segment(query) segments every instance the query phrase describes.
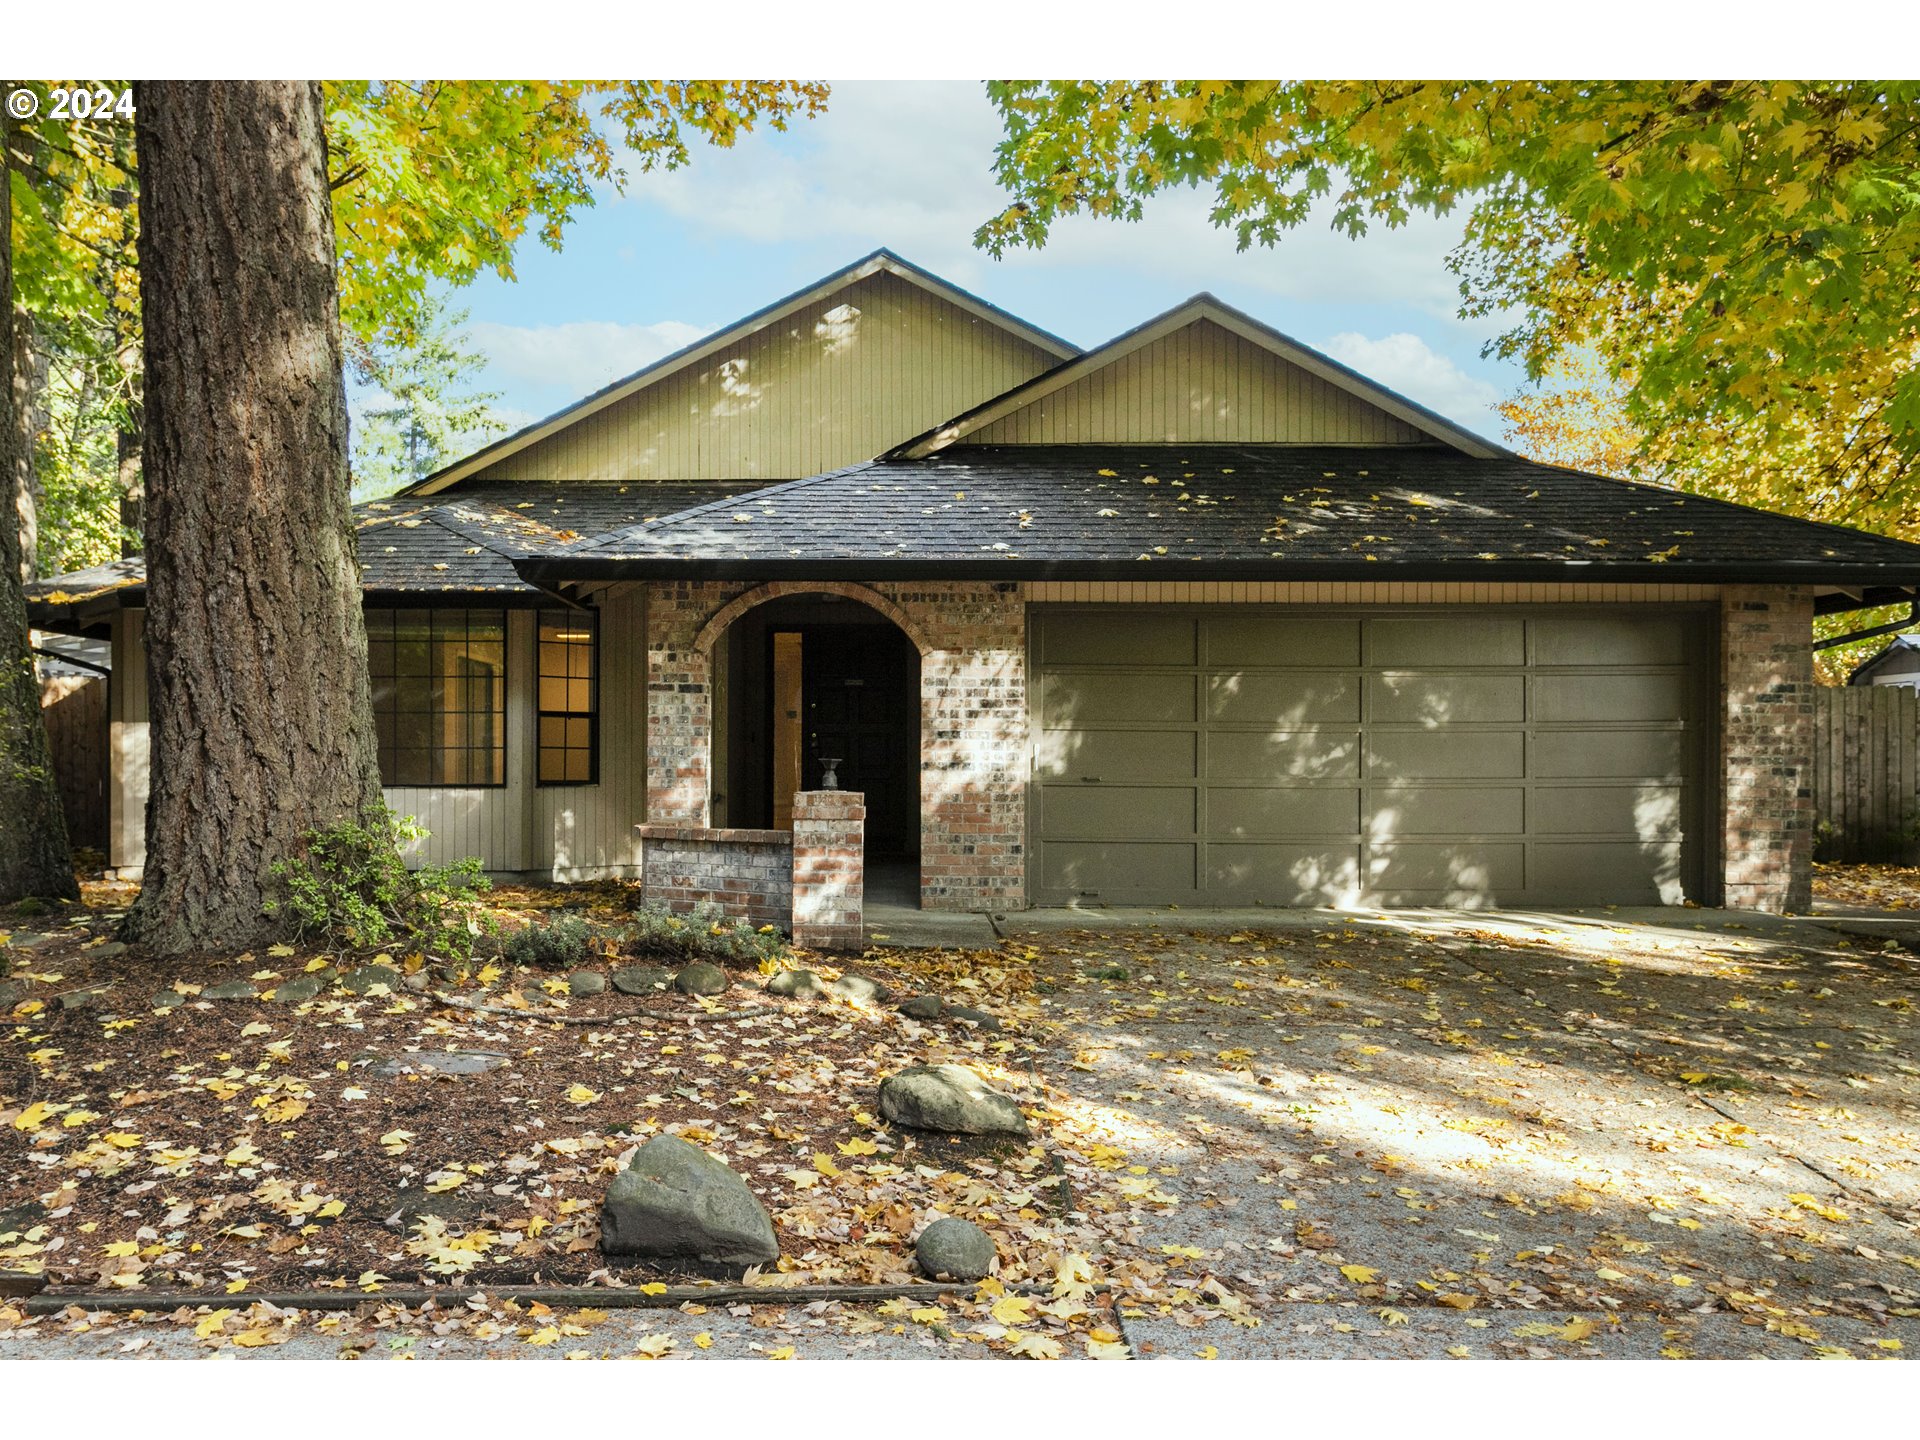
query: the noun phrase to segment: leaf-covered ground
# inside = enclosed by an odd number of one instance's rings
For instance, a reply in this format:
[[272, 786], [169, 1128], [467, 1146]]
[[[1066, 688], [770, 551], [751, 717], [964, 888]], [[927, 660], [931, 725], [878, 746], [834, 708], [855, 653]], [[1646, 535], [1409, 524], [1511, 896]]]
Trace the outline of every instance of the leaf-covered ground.
[[1892, 865], [1838, 864], [1816, 864], [1814, 878], [1814, 894], [1817, 905], [1881, 911], [1920, 910], [1920, 868]]
[[[27, 997], [0, 1041], [0, 1266], [42, 1266], [61, 1285], [154, 1294], [155, 1317], [28, 1316], [0, 1301], [0, 1353], [179, 1353], [641, 1355], [917, 1355], [1127, 1358], [1254, 1355], [1909, 1354], [1920, 1344], [1920, 1082], [1912, 1031], [1920, 974], [1911, 960], [1810, 927], [1767, 932], [1490, 917], [1364, 917], [1229, 934], [1051, 932], [975, 953], [874, 950], [853, 966], [907, 994], [929, 990], [1000, 1016], [1003, 1032], [910, 1021], [887, 1008], [773, 1000], [748, 976], [724, 997], [551, 996], [533, 973], [361, 997], [336, 988], [305, 1004], [198, 1000], [156, 1013], [153, 992], [245, 978], [266, 992], [313, 963], [307, 954], [207, 958], [166, 967], [103, 944], [119, 896], [98, 893], [72, 922], [32, 921], [54, 939], [14, 958]], [[545, 1310], [483, 1293], [514, 1282], [685, 1283], [599, 1254], [596, 1211], [608, 1178], [632, 1144], [666, 1129], [723, 1156], [768, 1204], [783, 1250], [763, 1300], [661, 1311]], [[995, 1146], [908, 1134], [878, 1122], [877, 1080], [908, 1063], [972, 1064], [1027, 1106], [1035, 1141]], [[938, 1213], [975, 1219], [1000, 1245], [1000, 1274], [980, 1291], [878, 1305], [780, 1300], [780, 1286], [910, 1280], [912, 1234]], [[365, 1296], [351, 1315], [277, 1309], [253, 1297], [308, 1288]], [[445, 1287], [445, 1302], [409, 1312], [380, 1297], [421, 1282]], [[525, 994], [525, 1013], [480, 1016], [431, 993], [496, 1002]], [[487, 1073], [447, 1075], [433, 1055], [497, 1055]], [[220, 1304], [176, 1309], [164, 1296], [182, 1286], [221, 1294]], [[520, 908], [582, 899], [577, 891], [507, 895]], [[91, 985], [111, 987], [76, 1009], [54, 998]]]

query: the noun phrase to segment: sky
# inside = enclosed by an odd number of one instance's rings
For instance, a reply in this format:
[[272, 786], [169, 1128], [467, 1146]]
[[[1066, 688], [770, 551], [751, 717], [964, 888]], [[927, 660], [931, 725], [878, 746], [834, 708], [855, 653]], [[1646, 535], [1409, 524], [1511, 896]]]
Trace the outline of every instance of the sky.
[[1237, 252], [1233, 235], [1208, 224], [1206, 193], [1184, 190], [1154, 198], [1139, 224], [1077, 218], [1057, 225], [1046, 247], [995, 259], [971, 245], [973, 230], [1006, 203], [990, 172], [1000, 122], [977, 82], [837, 82], [824, 117], [748, 136], [730, 151], [699, 148], [681, 171], [631, 175], [626, 188], [576, 216], [558, 254], [530, 239], [516, 258], [516, 281], [484, 276], [454, 298], [471, 316], [467, 329], [489, 362], [476, 387], [502, 392], [495, 408], [513, 428], [530, 422], [883, 246], [1041, 327], [1090, 348], [1203, 289], [1491, 439], [1503, 434], [1494, 406], [1525, 381], [1519, 366], [1479, 356], [1499, 321], [1459, 319], [1457, 284], [1443, 262], [1460, 237], [1460, 219], [1424, 218], [1353, 241], [1314, 218], [1272, 247]]

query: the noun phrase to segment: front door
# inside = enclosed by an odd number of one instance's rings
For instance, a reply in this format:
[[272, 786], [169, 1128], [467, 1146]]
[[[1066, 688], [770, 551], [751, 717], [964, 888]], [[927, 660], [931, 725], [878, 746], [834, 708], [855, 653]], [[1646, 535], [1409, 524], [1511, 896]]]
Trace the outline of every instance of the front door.
[[907, 855], [917, 849], [918, 819], [917, 755], [919, 735], [915, 650], [905, 636], [892, 626], [809, 626], [803, 633], [801, 698], [804, 717], [800, 784], [807, 789], [819, 786], [827, 760], [834, 759], [839, 788], [865, 794], [868, 853], [878, 857]]

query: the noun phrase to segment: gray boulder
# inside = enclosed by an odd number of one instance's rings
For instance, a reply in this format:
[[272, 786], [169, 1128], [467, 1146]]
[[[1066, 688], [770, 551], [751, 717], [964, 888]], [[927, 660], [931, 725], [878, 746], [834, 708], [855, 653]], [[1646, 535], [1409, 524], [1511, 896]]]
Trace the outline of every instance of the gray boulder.
[[252, 984], [243, 980], [235, 980], [207, 987], [202, 990], [199, 997], [204, 1000], [224, 1001], [229, 1000], [250, 1000], [258, 998], [258, 992]]
[[89, 957], [97, 959], [113, 958], [125, 953], [128, 947], [124, 942], [110, 941], [90, 948], [85, 952]]
[[922, 1273], [931, 1278], [947, 1278], [963, 1281], [977, 1281], [987, 1276], [997, 1255], [995, 1243], [984, 1230], [968, 1221], [952, 1218], [941, 1218], [929, 1225], [917, 1238], [914, 1255]]
[[156, 993], [151, 997], [150, 1007], [155, 1010], [169, 1010], [183, 1004], [187, 998], [174, 990], [169, 990]]
[[920, 1129], [973, 1135], [1002, 1134], [1026, 1136], [1029, 1132], [1025, 1118], [1015, 1101], [990, 1088], [976, 1072], [958, 1065], [947, 1064], [932, 1066], [914, 1066], [882, 1082], [879, 1093], [881, 1112], [888, 1121]]
[[0, 981], [0, 1012], [9, 1011], [29, 996], [27, 987], [16, 982]]
[[898, 1006], [899, 1013], [910, 1018], [921, 1020], [937, 1020], [941, 1018], [945, 1008], [940, 997], [935, 995], [921, 995], [910, 998]]
[[571, 974], [568, 979], [569, 993], [576, 998], [598, 994], [605, 991], [608, 983], [606, 977], [597, 971], [580, 970]]
[[819, 998], [826, 993], [815, 972], [806, 969], [779, 971], [767, 981], [765, 988], [769, 994], [788, 998], [805, 999]]
[[776, 1260], [780, 1251], [767, 1211], [735, 1172], [706, 1152], [674, 1135], [659, 1135], [643, 1145], [610, 1184], [601, 1214], [601, 1249], [606, 1254], [695, 1261], [703, 1265], [739, 1269]]
[[379, 985], [386, 985], [389, 991], [396, 994], [405, 987], [403, 977], [397, 969], [383, 964], [371, 964], [355, 969], [342, 977], [340, 982], [344, 988], [354, 993], [364, 995]]
[[671, 986], [674, 978], [673, 973], [665, 968], [649, 966], [624, 966], [613, 971], [611, 977], [612, 988], [621, 993], [631, 995], [652, 995]]
[[723, 993], [730, 988], [731, 982], [726, 972], [718, 966], [704, 962], [696, 962], [683, 968], [674, 979], [674, 988], [682, 993], [692, 995], [715, 995]]
[[855, 1003], [882, 1004], [889, 999], [891, 992], [881, 983], [864, 976], [847, 974], [831, 983], [829, 987], [833, 994]]
[[273, 997], [276, 1002], [292, 1005], [302, 1004], [317, 997], [324, 987], [324, 982], [318, 975], [307, 975], [286, 981], [276, 986]]
[[1001, 1032], [1004, 1028], [1000, 1019], [987, 1011], [965, 1006], [948, 1006], [945, 1017], [951, 1020], [970, 1021], [984, 1031]]

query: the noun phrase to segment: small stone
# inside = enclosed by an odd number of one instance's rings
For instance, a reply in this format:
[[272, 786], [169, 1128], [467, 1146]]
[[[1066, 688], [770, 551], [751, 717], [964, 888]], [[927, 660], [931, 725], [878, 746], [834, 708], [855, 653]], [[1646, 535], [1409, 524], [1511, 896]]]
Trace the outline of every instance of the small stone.
[[697, 962], [682, 969], [674, 979], [674, 988], [682, 993], [692, 995], [715, 995], [723, 993], [730, 988], [731, 981], [724, 970], [709, 963]]
[[110, 941], [103, 944], [92, 947], [84, 952], [89, 958], [112, 958], [124, 954], [128, 948], [126, 944], [116, 941]]
[[673, 973], [665, 968], [648, 966], [624, 966], [613, 971], [611, 977], [612, 988], [621, 993], [631, 995], [651, 995], [672, 985], [674, 978]]
[[186, 1002], [186, 997], [175, 991], [169, 990], [156, 993], [151, 997], [150, 1008], [157, 1010], [169, 1010]]
[[1028, 1135], [1026, 1118], [1012, 1099], [990, 1088], [976, 1072], [958, 1065], [913, 1066], [882, 1082], [879, 1093], [881, 1112], [886, 1119], [906, 1126], [949, 1133]]
[[445, 1051], [441, 1052], [412, 1052], [381, 1059], [372, 1066], [370, 1073], [381, 1078], [394, 1078], [407, 1073], [459, 1075], [482, 1074], [508, 1065], [507, 1056], [494, 1052]]
[[946, 1012], [946, 1018], [953, 1020], [970, 1021], [981, 1029], [996, 1033], [1003, 1031], [1004, 1027], [1000, 1019], [991, 1013], [971, 1007], [961, 1006], [949, 1006]]
[[778, 971], [767, 982], [765, 988], [768, 993], [786, 998], [805, 999], [819, 998], [826, 993], [816, 973], [807, 969]]
[[324, 983], [318, 976], [302, 976], [277, 985], [272, 998], [277, 1002], [288, 1004], [301, 1004], [315, 998], [324, 989]]
[[41, 1201], [29, 1199], [9, 1208], [0, 1209], [0, 1235], [9, 1234], [29, 1229], [42, 1221], [48, 1212], [46, 1206]]
[[768, 1213], [739, 1175], [715, 1157], [679, 1137], [662, 1134], [642, 1145], [610, 1184], [601, 1214], [601, 1250], [608, 1255], [623, 1254], [696, 1261], [704, 1265], [740, 1269], [778, 1259], [779, 1247]]
[[18, 951], [37, 949], [49, 943], [53, 937], [44, 934], [21, 932], [15, 932], [10, 937], [5, 948]]
[[915, 1257], [923, 1274], [931, 1278], [946, 1278], [969, 1282], [981, 1280], [987, 1276], [997, 1255], [995, 1243], [985, 1231], [967, 1220], [941, 1217], [922, 1231], [915, 1244]]
[[405, 987], [401, 972], [390, 966], [381, 964], [370, 964], [351, 971], [342, 977], [340, 982], [344, 988], [354, 993], [364, 995], [380, 985], [385, 985], [391, 993]]
[[200, 999], [217, 1001], [234, 1000], [249, 1000], [258, 998], [258, 991], [248, 981], [236, 980], [204, 988], [200, 993]]
[[921, 1020], [935, 1020], [940, 1019], [945, 1009], [940, 997], [935, 995], [921, 995], [910, 998], [899, 1005], [898, 1010], [902, 1015]]
[[0, 982], [0, 1012], [9, 1011], [26, 998], [29, 993], [27, 987], [15, 982]]
[[87, 989], [60, 995], [58, 1002], [61, 1008], [69, 1011], [89, 1007], [99, 1002], [104, 996], [104, 991]]
[[406, 989], [415, 993], [423, 993], [429, 988], [430, 978], [424, 973], [416, 972], [405, 976], [403, 982]]
[[867, 977], [847, 973], [830, 984], [830, 991], [841, 998], [856, 1003], [878, 1005], [887, 1001], [891, 993], [886, 986]]
[[457, 985], [465, 982], [470, 976], [469, 968], [463, 965], [449, 963], [434, 966], [432, 972], [435, 978], [445, 985]]
[[595, 995], [605, 991], [608, 983], [606, 977], [597, 971], [575, 971], [568, 979], [568, 986], [570, 994], [576, 997]]

